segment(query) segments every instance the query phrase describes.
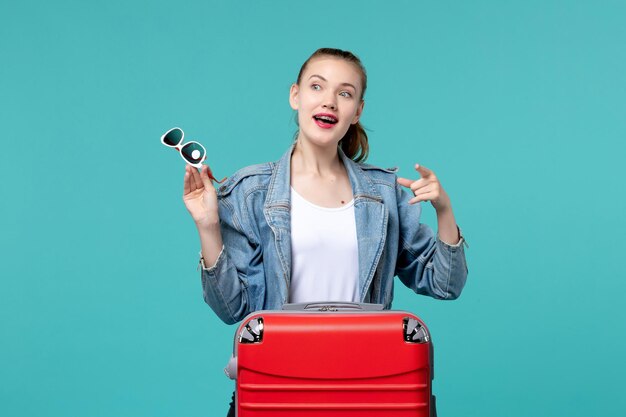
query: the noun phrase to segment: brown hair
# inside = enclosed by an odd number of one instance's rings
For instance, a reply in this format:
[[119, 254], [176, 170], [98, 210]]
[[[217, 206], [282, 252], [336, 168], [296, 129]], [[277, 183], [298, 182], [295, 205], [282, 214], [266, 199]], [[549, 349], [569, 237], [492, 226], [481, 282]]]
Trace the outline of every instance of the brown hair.
[[[345, 154], [356, 162], [364, 162], [368, 155], [369, 148], [367, 135], [360, 121], [353, 125], [351, 124], [343, 138], [339, 141], [339, 145]], [[363, 100], [367, 85], [367, 74], [359, 58], [350, 52], [339, 49], [331, 48], [320, 48], [313, 53], [303, 64], [298, 75], [296, 83], [300, 85], [301, 78], [309, 62], [313, 59], [318, 57], [329, 56], [343, 59], [354, 64], [360, 73], [361, 77], [362, 90], [359, 101]], [[294, 139], [298, 136], [299, 130], [295, 132]], [[298, 123], [296, 118], [296, 125]]]

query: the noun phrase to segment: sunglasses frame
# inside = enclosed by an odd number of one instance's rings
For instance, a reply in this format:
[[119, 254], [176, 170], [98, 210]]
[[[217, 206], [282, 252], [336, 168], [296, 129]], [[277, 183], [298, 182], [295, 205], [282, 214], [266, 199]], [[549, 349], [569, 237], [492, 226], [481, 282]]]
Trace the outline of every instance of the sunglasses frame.
[[[198, 169], [202, 169], [203, 163], [206, 159], [207, 154], [206, 149], [202, 144], [196, 141], [189, 141], [183, 145], [184, 141], [184, 136], [185, 134], [182, 128], [177, 127], [173, 127], [166, 132], [161, 136], [161, 141], [165, 146], [176, 149], [183, 160], [188, 164]], [[194, 143], [198, 145], [203, 149], [204, 154], [200, 162], [196, 163], [191, 163], [183, 156], [182, 149], [185, 145], [191, 144]], [[181, 138], [177, 145], [171, 145], [165, 142], [165, 138], [168, 134], [175, 130], [179, 130], [181, 133]], [[226, 177], [218, 181], [214, 176], [210, 168], [207, 166], [209, 178], [213, 181], [222, 184], [226, 179]]]
[[[190, 141], [184, 144], [184, 139], [185, 133], [181, 128], [177, 127], [173, 127], [166, 132], [161, 136], [161, 142], [166, 146], [176, 149], [181, 157], [186, 163], [195, 167], [196, 168], [201, 169], [202, 165], [206, 158], [207, 153], [205, 147], [200, 143], [196, 141]], [[193, 163], [187, 160], [184, 156], [182, 152], [183, 147], [189, 144], [196, 144], [200, 146], [203, 151], [203, 155], [201, 159], [198, 163]], [[174, 130], [179, 130], [181, 133], [181, 138], [177, 145], [171, 145], [165, 142], [165, 137]]]

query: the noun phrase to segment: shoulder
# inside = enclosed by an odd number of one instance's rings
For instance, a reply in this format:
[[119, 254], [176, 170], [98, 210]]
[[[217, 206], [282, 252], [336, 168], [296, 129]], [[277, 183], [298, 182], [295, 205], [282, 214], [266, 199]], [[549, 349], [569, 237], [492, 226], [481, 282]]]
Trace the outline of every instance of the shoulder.
[[398, 167], [387, 168], [383, 168], [378, 166], [366, 163], [357, 163], [358, 166], [362, 169], [366, 171], [375, 172], [383, 172], [389, 174], [395, 175], [398, 170]]
[[240, 169], [230, 176], [217, 190], [218, 197], [222, 198], [234, 193], [238, 193], [242, 192], [246, 195], [249, 190], [254, 190], [260, 188], [267, 187], [270, 177], [274, 171], [275, 163], [273, 162], [267, 162], [265, 163], [251, 165]]
[[375, 165], [364, 163], [355, 163], [362, 171], [366, 175], [375, 183], [381, 183], [395, 187], [397, 175], [398, 167], [387, 168], [383, 168]]

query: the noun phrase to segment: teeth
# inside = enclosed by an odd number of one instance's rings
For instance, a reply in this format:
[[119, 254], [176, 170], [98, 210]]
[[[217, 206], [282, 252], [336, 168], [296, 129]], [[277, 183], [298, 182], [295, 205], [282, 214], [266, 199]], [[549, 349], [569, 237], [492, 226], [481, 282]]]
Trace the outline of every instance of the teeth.
[[337, 120], [333, 118], [325, 116], [320, 116], [315, 118], [326, 121], [333, 123], [336, 123]]

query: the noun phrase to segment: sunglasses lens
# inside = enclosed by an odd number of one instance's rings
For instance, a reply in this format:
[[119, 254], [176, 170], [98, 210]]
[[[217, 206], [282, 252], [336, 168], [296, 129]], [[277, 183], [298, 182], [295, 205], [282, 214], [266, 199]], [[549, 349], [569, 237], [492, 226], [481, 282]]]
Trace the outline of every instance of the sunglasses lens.
[[202, 146], [195, 142], [189, 142], [182, 147], [181, 152], [182, 155], [186, 161], [193, 164], [197, 164], [201, 162], [205, 156], [205, 152]]
[[171, 130], [164, 136], [163, 141], [166, 145], [172, 146], [176, 146], [182, 141], [183, 137], [183, 131], [180, 129], [176, 128]]

